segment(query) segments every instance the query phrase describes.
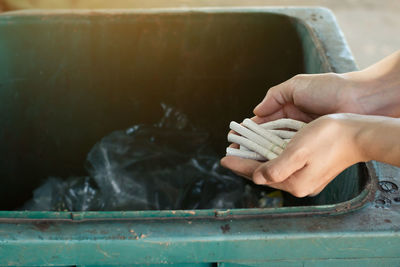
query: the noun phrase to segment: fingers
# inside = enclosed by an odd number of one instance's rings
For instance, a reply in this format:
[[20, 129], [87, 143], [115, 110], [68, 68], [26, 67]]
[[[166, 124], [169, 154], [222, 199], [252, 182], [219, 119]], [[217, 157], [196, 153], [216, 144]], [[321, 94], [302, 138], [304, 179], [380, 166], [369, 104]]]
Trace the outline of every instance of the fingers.
[[[339, 123], [335, 118], [325, 116], [312, 122], [303, 128], [293, 137], [279, 157], [273, 159], [267, 162], [263, 163], [252, 160], [245, 160], [233, 157], [227, 157], [222, 160], [222, 165], [233, 170], [238, 174], [253, 180], [255, 184], [267, 185], [271, 187], [286, 191], [297, 197], [314, 196], [320, 193], [325, 187], [329, 183], [342, 171], [359, 160], [358, 156], [353, 154], [354, 148], [353, 139], [354, 132], [347, 133], [350, 124]], [[264, 118], [254, 118], [259, 122]]]
[[241, 146], [235, 143], [231, 143], [229, 146], [229, 148], [232, 148], [239, 149], [240, 147]]
[[312, 172], [311, 168], [310, 168], [306, 166], [300, 170], [294, 173], [285, 180], [282, 182], [270, 184], [268, 186], [288, 192], [294, 196], [300, 198], [302, 198], [310, 195], [314, 193], [314, 186], [308, 182], [310, 176]]
[[307, 150], [301, 148], [297, 149], [296, 146], [288, 146], [282, 153], [279, 157], [263, 164], [255, 171], [253, 178], [254, 183], [268, 185], [282, 182], [292, 175], [306, 166], [308, 154]]
[[[270, 187], [278, 189], [283, 190], [290, 193], [295, 197], [302, 198], [308, 196], [314, 197], [321, 193], [324, 189], [335, 177], [315, 177], [315, 174], [311, 167], [306, 166], [306, 167], [300, 170], [291, 176], [283, 182], [269, 185]], [[312, 179], [317, 178], [319, 179]]]
[[324, 189], [331, 179], [325, 179], [322, 177], [317, 177], [320, 179], [313, 179], [316, 177], [315, 170], [310, 166], [305, 166], [289, 176], [289, 177], [281, 182], [273, 183], [269, 183], [268, 186], [270, 187], [288, 192], [296, 197], [301, 198], [308, 196], [316, 196]]
[[296, 120], [302, 121], [307, 123], [313, 120], [318, 117], [318, 115], [306, 113], [299, 109], [299, 108], [292, 104], [286, 104], [286, 105], [282, 107], [277, 111], [269, 115], [261, 117], [257, 116], [255, 116], [251, 119], [257, 123], [259, 124], [284, 118], [290, 118]]
[[293, 103], [293, 89], [290, 85], [290, 80], [269, 89], [265, 97], [261, 103], [254, 109], [254, 115], [261, 117], [267, 116], [276, 112], [286, 103]]
[[307, 123], [313, 120], [316, 117], [312, 114], [309, 114], [304, 112], [297, 107], [296, 105], [289, 103], [283, 107], [284, 118], [290, 118], [296, 120], [302, 121]]
[[256, 116], [252, 117], [251, 119], [258, 124], [262, 124], [263, 123], [280, 119], [285, 118], [286, 118], [286, 114], [284, 113], [283, 109], [279, 109], [278, 111], [274, 113], [267, 116], [260, 117]]
[[255, 160], [243, 159], [238, 157], [228, 156], [221, 159], [221, 165], [225, 167], [226, 168], [230, 169], [237, 174], [251, 180], [251, 176], [252, 177], [254, 172], [261, 164], [261, 163]]
[[262, 184], [267, 185], [273, 188], [285, 191], [290, 193], [296, 197], [304, 197], [310, 195], [315, 195], [321, 192], [326, 185], [327, 184], [319, 185], [317, 190], [313, 190], [314, 187], [307, 182], [312, 174], [312, 170], [307, 166], [304, 167], [292, 174], [281, 182], [267, 182], [263, 177], [260, 183], [257, 179], [255, 174], [261, 167], [262, 163], [257, 161], [253, 160], [242, 159], [237, 157], [228, 156], [221, 159], [221, 165], [232, 170], [236, 174], [244, 177], [251, 180], [257, 184]]

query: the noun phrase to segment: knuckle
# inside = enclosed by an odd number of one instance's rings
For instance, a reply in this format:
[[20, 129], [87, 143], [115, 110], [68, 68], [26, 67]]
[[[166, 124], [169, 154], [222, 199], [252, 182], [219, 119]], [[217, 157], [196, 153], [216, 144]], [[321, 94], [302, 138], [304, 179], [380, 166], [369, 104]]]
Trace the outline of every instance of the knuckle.
[[304, 161], [304, 159], [308, 157], [309, 153], [309, 152], [306, 148], [302, 147], [298, 148], [293, 154], [292, 152], [292, 158], [294, 162], [303, 161]]
[[264, 170], [264, 175], [267, 179], [268, 180], [272, 182], [281, 182], [282, 180], [279, 169], [277, 168], [270, 167], [266, 167]]
[[295, 89], [304, 88], [310, 79], [310, 78], [309, 74], [298, 74], [289, 79], [287, 84], [290, 88]]
[[266, 95], [266, 97], [270, 95], [272, 95], [276, 93], [276, 92], [280, 90], [280, 86], [279, 85], [275, 85], [277, 86], [270, 87], [267, 92]]
[[309, 194], [308, 195], [308, 196], [313, 197], [317, 196], [322, 190], [319, 190], [312, 192]]
[[321, 118], [322, 127], [327, 131], [333, 132], [332, 131], [337, 132], [335, 131], [340, 131], [342, 124], [342, 118], [344, 118], [345, 117], [341, 114], [329, 114], [331, 115], [326, 115]]
[[309, 75], [305, 74], [299, 74], [295, 75], [292, 79], [303, 79], [307, 77]]
[[309, 195], [309, 192], [306, 190], [295, 188], [288, 192], [290, 193], [294, 196], [298, 198], [303, 198]]
[[329, 72], [324, 74], [325, 76], [326, 77], [332, 80], [340, 78], [340, 74], [338, 74], [333, 72]]
[[265, 185], [266, 183], [266, 181], [258, 178], [253, 178], [253, 179], [254, 184], [261, 185]]
[[288, 192], [292, 194], [294, 196], [298, 198], [303, 198], [310, 195], [314, 191], [312, 191], [310, 186], [307, 186], [307, 184], [301, 183], [294, 183], [296, 184], [291, 184], [290, 183]]
[[266, 184], [266, 180], [265, 179], [262, 175], [263, 174], [259, 174], [255, 173], [252, 178], [253, 182], [258, 185], [264, 185]]
[[307, 74], [298, 74], [294, 76], [289, 80], [292, 84], [297, 84], [303, 82], [301, 81], [305, 81], [309, 79], [309, 75]]

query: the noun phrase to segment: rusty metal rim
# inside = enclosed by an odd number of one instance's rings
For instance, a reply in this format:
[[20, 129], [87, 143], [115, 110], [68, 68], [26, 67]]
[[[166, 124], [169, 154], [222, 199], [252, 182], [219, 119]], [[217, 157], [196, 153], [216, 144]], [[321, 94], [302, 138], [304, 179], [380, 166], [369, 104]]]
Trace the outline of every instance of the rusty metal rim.
[[285, 207], [279, 208], [226, 209], [222, 210], [213, 209], [199, 210], [172, 210], [150, 211], [110, 211], [66, 212], [36, 211], [0, 211], [0, 222], [20, 222], [51, 221], [70, 221], [74, 222], [93, 221], [122, 220], [146, 220], [161, 219], [165, 220], [188, 219], [212, 219], [223, 220], [235, 218], [245, 218], [266, 217], [266, 218], [307, 216], [328, 215], [333, 216], [356, 211], [366, 206], [366, 204], [374, 200], [375, 193], [377, 189], [376, 184], [377, 178], [370, 167], [367, 170], [367, 180], [364, 188], [359, 195], [354, 198], [344, 202], [336, 204], [316, 206]]
[[[376, 190], [375, 181], [377, 177], [373, 170], [372, 165], [367, 164], [367, 180], [364, 188], [359, 195], [354, 198], [344, 202], [330, 205], [309, 206], [258, 209], [196, 210], [175, 210], [153, 211], [104, 211], [98, 212], [94, 211], [82, 212], [62, 212], [40, 211], [0, 211], [0, 222], [8, 221], [71, 221], [75, 222], [109, 220], [137, 220], [160, 219], [188, 219], [207, 218], [222, 219], [239, 218], [262, 217], [284, 217], [303, 216], [326, 215], [336, 215], [346, 213], [357, 210], [365, 206], [366, 203], [372, 201]], [[6, 12], [0, 15], [0, 17], [14, 16], [39, 15], [90, 15], [113, 14], [117, 15], [140, 14], [150, 14], [156, 12], [164, 12], [165, 14], [179, 12], [184, 12], [191, 13], [195, 12], [204, 13], [210, 12], [227, 13], [241, 13], [245, 12], [262, 13], [272, 13], [283, 16], [286, 16], [305, 27], [315, 45], [325, 71], [333, 71], [326, 54], [322, 43], [317, 37], [316, 32], [306, 23], [301, 19], [275, 11], [281, 8], [267, 8], [263, 7], [256, 10], [253, 8], [248, 9], [238, 8], [187, 8], [183, 9], [177, 8], [148, 9], [144, 10], [138, 9], [134, 9], [126, 11], [118, 10], [81, 10], [77, 11], [65, 10], [35, 10]]]

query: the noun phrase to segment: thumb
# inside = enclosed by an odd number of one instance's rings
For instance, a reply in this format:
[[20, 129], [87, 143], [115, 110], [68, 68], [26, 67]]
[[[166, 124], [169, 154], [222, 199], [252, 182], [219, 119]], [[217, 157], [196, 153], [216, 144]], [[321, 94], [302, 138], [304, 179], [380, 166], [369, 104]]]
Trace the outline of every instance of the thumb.
[[270, 115], [279, 110], [283, 106], [287, 103], [293, 103], [293, 88], [290, 84], [289, 80], [285, 82], [273, 87], [269, 89], [265, 97], [261, 103], [255, 107], [254, 111], [253, 111], [256, 116], [260, 117], [264, 117]]
[[307, 157], [308, 152], [302, 148], [296, 148], [296, 146], [292, 146], [285, 149], [280, 156], [274, 159], [263, 164], [254, 171], [253, 178], [253, 182], [257, 184], [261, 184], [265, 185], [283, 182], [285, 180], [291, 176], [291, 175], [305, 167], [307, 162], [308, 156]]

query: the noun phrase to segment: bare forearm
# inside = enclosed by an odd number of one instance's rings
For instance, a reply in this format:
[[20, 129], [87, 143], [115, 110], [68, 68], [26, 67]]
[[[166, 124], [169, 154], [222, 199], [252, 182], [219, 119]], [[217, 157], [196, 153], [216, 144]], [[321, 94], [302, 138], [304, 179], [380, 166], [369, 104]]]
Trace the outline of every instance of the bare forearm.
[[355, 104], [359, 107], [359, 113], [367, 115], [378, 115], [396, 117], [400, 117], [400, 50], [379, 62], [364, 70], [345, 74], [343, 76], [352, 84], [354, 89], [348, 96], [354, 99]]
[[358, 147], [363, 155], [365, 161], [374, 160], [398, 166], [400, 166], [400, 119], [378, 116], [360, 116], [359, 122], [361, 123], [355, 139]]

